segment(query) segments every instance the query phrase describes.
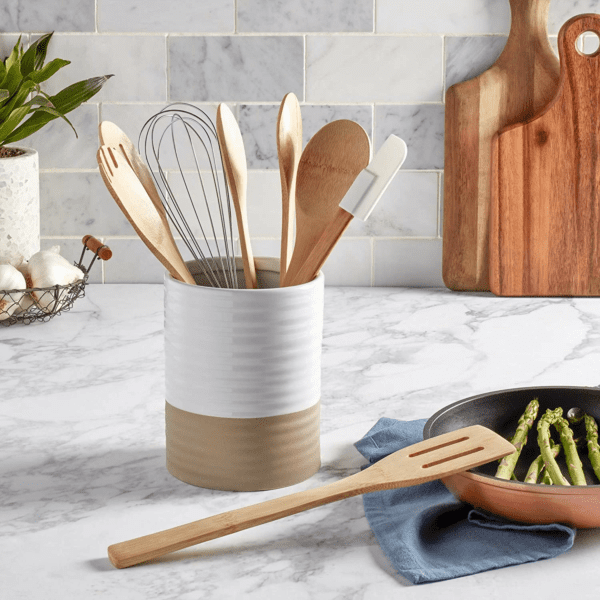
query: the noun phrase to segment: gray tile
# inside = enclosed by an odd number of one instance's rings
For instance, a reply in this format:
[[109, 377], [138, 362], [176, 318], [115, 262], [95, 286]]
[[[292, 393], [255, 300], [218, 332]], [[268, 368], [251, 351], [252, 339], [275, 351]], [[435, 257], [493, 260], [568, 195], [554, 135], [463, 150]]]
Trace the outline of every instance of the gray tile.
[[112, 258], [104, 264], [104, 283], [163, 283], [166, 270], [158, 260], [144, 244], [140, 239], [117, 239], [106, 237], [105, 242], [113, 252]]
[[446, 67], [446, 89], [457, 83], [471, 79], [477, 76], [492, 66], [500, 55], [506, 44], [506, 36], [484, 36], [480, 37], [447, 37], [445, 41]]
[[[81, 238], [75, 239], [58, 238], [46, 239], [42, 237], [40, 241], [40, 246], [41, 250], [47, 250], [53, 246], [60, 245], [60, 254], [71, 263], [79, 263], [83, 249]], [[90, 269], [88, 283], [102, 283], [103, 279], [103, 273], [104, 261], [98, 259], [90, 266], [93, 255], [89, 250], [86, 250], [82, 260], [83, 267]]]
[[421, 0], [377, 0], [377, 15], [376, 32], [381, 33], [429, 33], [464, 34], [507, 33], [510, 23], [510, 9], [508, 1], [488, 0], [429, 0], [425, 2]]
[[441, 272], [442, 246], [442, 241], [437, 239], [433, 240], [386, 240], [374, 239], [374, 286], [437, 287], [444, 286]]
[[[244, 140], [249, 168], [272, 169], [279, 169], [277, 152], [276, 131], [279, 105], [239, 105], [239, 121]], [[370, 106], [316, 105], [301, 105], [303, 140], [303, 147], [317, 131], [326, 124], [339, 119], [348, 119], [356, 122], [362, 126], [370, 137], [372, 133], [372, 110]]]
[[396, 103], [421, 102], [442, 102], [442, 38], [438, 36], [393, 36], [373, 35], [309, 36], [307, 38], [307, 102], [392, 102]]
[[235, 24], [234, 0], [170, 0], [167, 11], [163, 0], [98, 0], [99, 31], [140, 32], [171, 32], [204, 33], [208, 32], [223, 33], [233, 33]]
[[344, 236], [405, 237], [436, 237], [437, 233], [438, 205], [438, 173], [406, 172], [401, 170], [397, 174], [381, 198], [367, 221], [364, 222], [354, 218]]
[[179, 36], [169, 38], [170, 100], [195, 101], [279, 101], [287, 92], [294, 92], [301, 100], [303, 96], [303, 38], [298, 36], [193, 36]]
[[564, 23], [573, 16], [586, 13], [596, 13], [600, 12], [600, 6], [598, 0], [553, 0], [550, 3], [548, 31], [552, 34], [557, 34]]
[[4, 0], [0, 9], [0, 20], [3, 30], [11, 32], [26, 31], [42, 32], [59, 31], [80, 32], [95, 31], [95, 0], [61, 0], [58, 7], [56, 0]]
[[374, 4], [372, 0], [330, 0], [326, 2], [319, 0], [279, 0], [275, 3], [271, 0], [238, 0], [237, 4], [238, 14], [238, 31], [244, 32], [373, 32], [373, 8]]
[[93, 77], [114, 74], [94, 98], [96, 102], [108, 100], [115, 101], [166, 101], [166, 37], [159, 35], [64, 35], [56, 34], [49, 45], [48, 60], [58, 57], [71, 61], [71, 64], [61, 70], [45, 84], [49, 94], [53, 94], [73, 83]]
[[403, 165], [403, 169], [442, 169], [444, 164], [444, 104], [427, 104], [423, 105], [393, 106], [375, 106], [375, 151], [379, 148], [391, 133], [400, 137], [406, 142], [408, 149], [407, 157]]
[[40, 177], [41, 231], [42, 236], [82, 236], [88, 233], [98, 238], [108, 235], [132, 235], [133, 229], [106, 188], [98, 172], [79, 172], [75, 173], [55, 172], [41, 172]]
[[330, 286], [371, 286], [372, 259], [371, 239], [349, 239], [345, 237], [338, 242], [322, 269], [325, 279], [325, 285]]
[[77, 133], [77, 137], [69, 125], [59, 118], [55, 119], [31, 136], [22, 140], [22, 145], [32, 147], [38, 150], [40, 157], [40, 169], [63, 168], [78, 168], [93, 169], [97, 168], [96, 154], [98, 146], [97, 128], [98, 124], [98, 105], [91, 103], [82, 105], [67, 115]]

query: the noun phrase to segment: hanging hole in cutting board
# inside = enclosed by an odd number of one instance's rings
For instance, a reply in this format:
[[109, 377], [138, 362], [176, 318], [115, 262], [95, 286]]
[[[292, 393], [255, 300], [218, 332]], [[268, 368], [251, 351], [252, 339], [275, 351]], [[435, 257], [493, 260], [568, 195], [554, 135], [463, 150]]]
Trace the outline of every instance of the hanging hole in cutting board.
[[586, 31], [579, 35], [576, 41], [576, 47], [579, 53], [586, 56], [594, 56], [600, 53], [600, 38], [599, 34], [593, 31]]

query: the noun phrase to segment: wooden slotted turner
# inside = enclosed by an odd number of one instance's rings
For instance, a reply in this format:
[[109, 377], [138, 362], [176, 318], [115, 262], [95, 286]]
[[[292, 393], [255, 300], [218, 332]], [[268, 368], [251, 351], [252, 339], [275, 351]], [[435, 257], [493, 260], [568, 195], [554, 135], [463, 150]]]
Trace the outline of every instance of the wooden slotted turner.
[[481, 425], [474, 425], [432, 438], [400, 450], [382, 459], [367, 469], [341, 480], [321, 487], [300, 492], [220, 514], [167, 530], [109, 546], [108, 555], [111, 562], [117, 568], [129, 567], [175, 551], [333, 502], [362, 494], [383, 490], [416, 485], [457, 473], [500, 458], [515, 451], [515, 447], [499, 435]]
[[97, 160], [101, 175], [107, 188], [141, 239], [174, 278], [189, 284], [195, 285], [195, 281], [183, 260], [173, 238], [165, 213], [158, 208], [149, 196], [143, 186], [120, 150], [104, 145], [97, 151]]

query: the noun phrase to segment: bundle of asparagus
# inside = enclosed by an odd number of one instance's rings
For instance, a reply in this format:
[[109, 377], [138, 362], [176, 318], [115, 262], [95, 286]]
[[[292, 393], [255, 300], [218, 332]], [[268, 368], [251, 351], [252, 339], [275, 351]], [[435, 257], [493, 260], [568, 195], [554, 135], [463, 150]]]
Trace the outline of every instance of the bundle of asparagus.
[[[577, 450], [577, 441], [567, 419], [563, 418], [563, 409], [548, 410], [540, 418], [537, 425], [537, 440], [541, 453], [531, 464], [523, 482], [562, 485], [572, 485], [561, 471], [556, 459], [562, 450], [564, 454], [570, 479], [573, 485], [587, 485], [582, 463]], [[527, 442], [529, 432], [533, 426], [539, 410], [539, 402], [536, 397], [528, 404], [519, 420], [515, 434], [510, 441], [516, 448], [515, 452], [501, 460], [495, 476], [505, 480], [516, 479], [514, 471], [523, 448]], [[585, 423], [588, 456], [596, 477], [600, 480], [600, 446], [598, 442], [598, 425], [592, 416], [585, 414], [583, 418]], [[556, 428], [560, 438], [560, 443], [556, 443], [551, 439], [550, 428]]]

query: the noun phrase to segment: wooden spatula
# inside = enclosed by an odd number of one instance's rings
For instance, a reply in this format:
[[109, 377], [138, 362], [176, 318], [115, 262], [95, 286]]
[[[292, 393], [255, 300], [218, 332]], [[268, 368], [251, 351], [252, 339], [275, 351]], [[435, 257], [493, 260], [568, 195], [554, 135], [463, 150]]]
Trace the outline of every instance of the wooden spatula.
[[288, 281], [286, 285], [299, 285], [311, 281], [318, 273], [352, 220], [356, 217], [363, 221], [367, 220], [373, 209], [406, 158], [407, 150], [405, 142], [400, 138], [394, 135], [390, 135], [371, 162], [358, 176], [342, 200], [334, 217], [314, 246], [306, 260], [294, 278]]
[[96, 154], [100, 172], [106, 186], [116, 202], [142, 240], [174, 278], [189, 284], [195, 285], [195, 281], [184, 262], [173, 238], [167, 219], [163, 211], [158, 210], [120, 150], [102, 145]]
[[302, 150], [302, 121], [300, 108], [297, 98], [294, 93], [288, 93], [283, 99], [279, 111], [277, 123], [277, 144], [282, 194], [282, 229], [280, 263], [280, 285], [283, 285], [288, 266], [292, 256], [295, 215], [296, 182], [298, 166]]
[[246, 205], [247, 183], [247, 166], [246, 155], [242, 136], [237, 121], [229, 108], [224, 103], [218, 105], [216, 123], [218, 140], [221, 150], [224, 169], [235, 209], [242, 256], [246, 288], [250, 289], [257, 288], [257, 279], [248, 226]]
[[126, 134], [115, 124], [109, 121], [102, 121], [99, 126], [99, 135], [100, 145], [105, 145], [120, 149], [151, 199], [159, 212], [165, 213], [160, 196], [157, 190], [150, 170], [139, 154], [134, 144]]
[[243, 508], [230, 511], [167, 530], [109, 546], [108, 555], [112, 564], [118, 568], [128, 567], [203, 542], [217, 538], [323, 505], [358, 495], [376, 491], [416, 485], [457, 473], [500, 458], [514, 452], [514, 446], [499, 435], [480, 425], [475, 425], [432, 438], [400, 450], [384, 458], [367, 469], [341, 480], [319, 488], [311, 489]]
[[294, 279], [316, 243], [335, 216], [341, 201], [360, 172], [370, 163], [370, 141], [363, 127], [350, 120], [337, 120], [326, 125], [313, 136], [302, 153], [298, 169], [296, 195], [296, 238], [293, 253], [284, 282], [284, 286]]

